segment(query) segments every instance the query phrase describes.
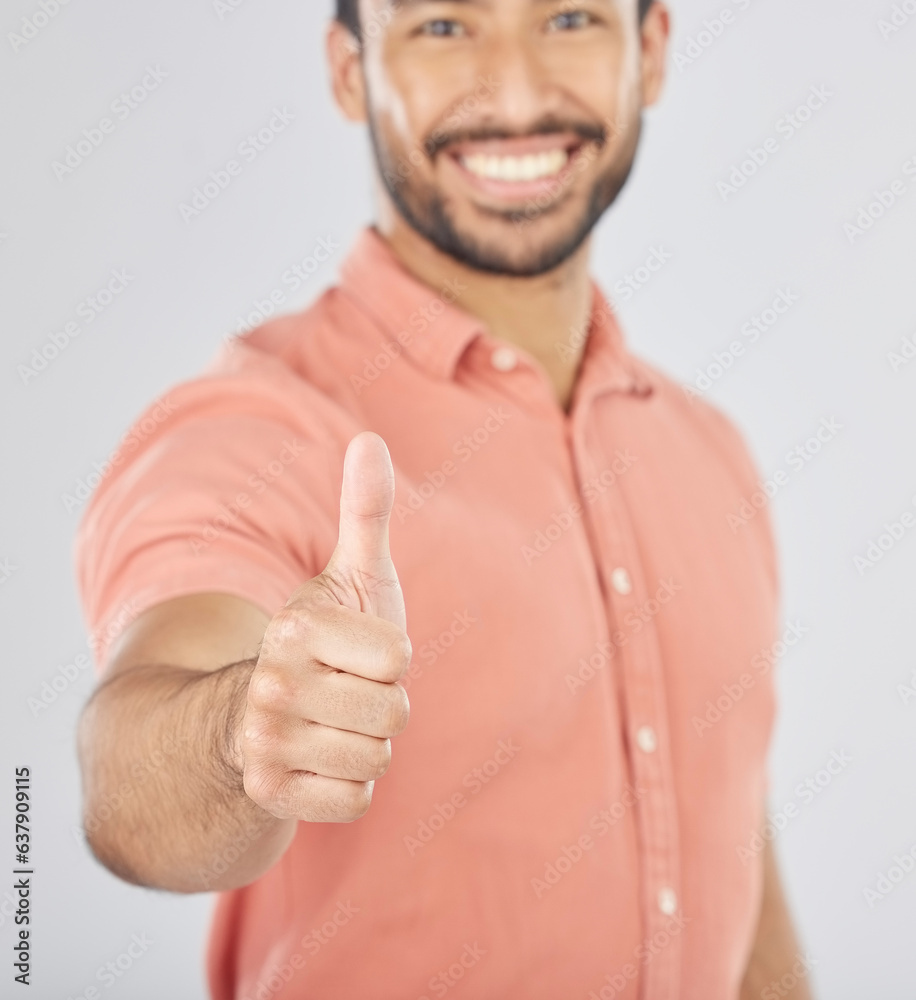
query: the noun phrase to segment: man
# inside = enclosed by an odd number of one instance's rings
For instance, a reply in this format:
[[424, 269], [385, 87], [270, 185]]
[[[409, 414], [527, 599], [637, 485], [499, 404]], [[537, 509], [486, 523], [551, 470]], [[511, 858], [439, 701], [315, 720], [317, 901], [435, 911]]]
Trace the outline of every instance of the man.
[[766, 510], [735, 518], [757, 489], [756, 470], [731, 423], [627, 350], [610, 306], [587, 272], [591, 230], [625, 183], [636, 151], [642, 112], [660, 93], [670, 23], [665, 6], [629, 0], [367, 0], [340, 4], [326, 38], [334, 95], [347, 118], [368, 123], [377, 165], [378, 220], [353, 247], [338, 285], [305, 312], [270, 322], [227, 347], [206, 374], [169, 392], [169, 416], [122, 457], [94, 497], [78, 535], [79, 580], [104, 679], [85, 710], [80, 731], [87, 836], [99, 861], [130, 882], [181, 892], [220, 890], [210, 941], [208, 973], [216, 1000], [460, 997], [491, 1000], [557, 1000], [577, 997], [711, 1000], [809, 994], [764, 826], [767, 750], [775, 708], [769, 655], [778, 633], [777, 564]]

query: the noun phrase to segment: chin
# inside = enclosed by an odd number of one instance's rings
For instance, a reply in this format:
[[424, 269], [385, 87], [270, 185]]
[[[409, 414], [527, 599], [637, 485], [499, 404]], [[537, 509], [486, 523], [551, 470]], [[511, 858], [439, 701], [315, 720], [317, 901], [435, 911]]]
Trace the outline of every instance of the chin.
[[519, 218], [477, 226], [453, 227], [451, 239], [439, 244], [440, 248], [467, 265], [482, 271], [520, 277], [532, 277], [548, 273], [561, 265], [579, 249], [590, 233], [592, 225], [577, 219], [564, 225], [548, 224], [548, 220], [544, 218], [534, 220]]

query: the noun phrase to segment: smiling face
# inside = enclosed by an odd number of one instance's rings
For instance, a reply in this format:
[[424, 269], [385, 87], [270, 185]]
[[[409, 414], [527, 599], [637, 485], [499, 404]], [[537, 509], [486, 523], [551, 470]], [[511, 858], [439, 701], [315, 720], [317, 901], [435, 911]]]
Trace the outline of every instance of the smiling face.
[[655, 98], [668, 21], [663, 8], [651, 12], [640, 34], [635, 0], [362, 0], [362, 52], [347, 59], [331, 43], [336, 96], [351, 118], [367, 120], [383, 190], [405, 222], [442, 252], [478, 270], [513, 275], [537, 275], [554, 269], [579, 247], [627, 180], [637, 147], [643, 106]]

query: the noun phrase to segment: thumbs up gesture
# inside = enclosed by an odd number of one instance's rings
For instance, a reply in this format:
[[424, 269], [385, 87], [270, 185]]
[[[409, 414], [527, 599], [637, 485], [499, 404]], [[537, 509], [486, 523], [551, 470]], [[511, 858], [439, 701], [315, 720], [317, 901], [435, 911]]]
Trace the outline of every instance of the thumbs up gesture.
[[406, 691], [398, 684], [412, 657], [402, 592], [389, 551], [389, 521], [394, 499], [394, 473], [386, 445], [379, 435], [365, 431], [351, 439], [344, 460], [338, 543], [324, 571], [299, 587], [268, 625], [250, 681], [240, 738], [245, 793], [273, 816], [316, 822], [349, 822], [363, 816], [371, 803], [374, 781], [387, 771], [391, 758], [391, 738], [404, 731], [410, 714]]

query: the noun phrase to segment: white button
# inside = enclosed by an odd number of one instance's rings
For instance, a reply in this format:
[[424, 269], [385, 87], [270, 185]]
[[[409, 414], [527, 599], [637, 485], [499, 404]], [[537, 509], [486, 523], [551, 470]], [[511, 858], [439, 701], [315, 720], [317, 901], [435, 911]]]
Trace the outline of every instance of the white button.
[[640, 749], [647, 753], [653, 753], [657, 746], [657, 740], [655, 730], [650, 726], [646, 725], [639, 728], [636, 734], [636, 740]]
[[499, 347], [491, 354], [491, 362], [494, 368], [500, 371], [509, 371], [516, 367], [518, 361], [518, 357], [515, 351], [509, 347]]
[[614, 588], [619, 594], [626, 595], [630, 593], [632, 589], [631, 581], [628, 573], [626, 569], [622, 567], [616, 567], [611, 574], [611, 581]]
[[663, 887], [658, 894], [658, 901], [659, 909], [665, 914], [670, 916], [676, 912], [678, 903], [677, 896], [673, 889], [669, 887]]

